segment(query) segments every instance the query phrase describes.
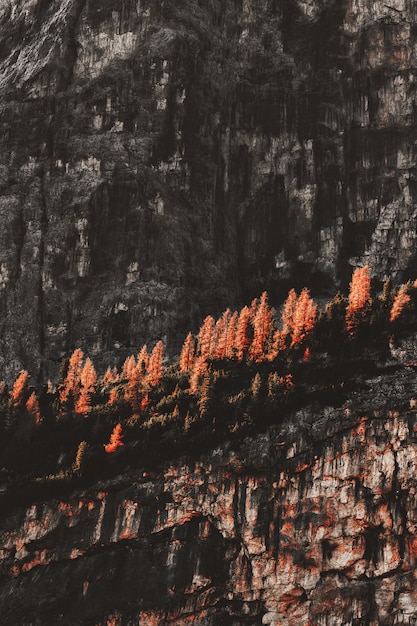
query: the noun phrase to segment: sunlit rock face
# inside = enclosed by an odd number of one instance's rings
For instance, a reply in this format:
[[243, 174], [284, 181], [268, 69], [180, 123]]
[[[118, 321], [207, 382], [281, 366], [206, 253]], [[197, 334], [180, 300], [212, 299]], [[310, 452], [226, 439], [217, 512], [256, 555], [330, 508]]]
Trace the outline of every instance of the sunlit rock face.
[[348, 409], [316, 411], [311, 427], [323, 420], [339, 425], [325, 440], [282, 437], [275, 429], [245, 442], [238, 451], [215, 451], [197, 463], [173, 465], [152, 473], [137, 471], [61, 499], [51, 498], [3, 513], [0, 528], [0, 617], [3, 626], [27, 625], [87, 624], [99, 626], [163, 626], [167, 624], [202, 626], [233, 625], [309, 626], [366, 624], [390, 626], [415, 623], [417, 600], [416, 560], [417, 556], [417, 419], [414, 399], [410, 410], [378, 412], [349, 424]]
[[1, 368], [8, 377], [24, 366], [43, 378], [55, 374], [64, 355], [79, 344], [103, 361], [119, 360], [143, 344], [164, 337], [174, 354], [189, 328], [197, 325], [204, 315], [244, 301], [267, 288], [278, 302], [292, 284], [330, 290], [346, 283], [354, 266], [370, 263], [374, 276], [382, 281], [390, 272], [399, 281], [415, 273], [416, 238], [415, 69], [417, 8], [414, 2], [263, 0], [164, 1], [5, 0], [0, 7], [0, 238]]

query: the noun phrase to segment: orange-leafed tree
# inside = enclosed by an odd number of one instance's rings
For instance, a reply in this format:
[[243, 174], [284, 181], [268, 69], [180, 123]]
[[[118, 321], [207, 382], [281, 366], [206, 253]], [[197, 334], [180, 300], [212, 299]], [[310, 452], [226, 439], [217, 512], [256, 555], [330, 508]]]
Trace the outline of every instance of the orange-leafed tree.
[[41, 416], [39, 404], [35, 392], [32, 392], [28, 399], [26, 403], [26, 408], [27, 412], [33, 421], [36, 425], [40, 424], [41, 420]]
[[81, 382], [80, 378], [83, 365], [84, 354], [81, 349], [77, 348], [72, 354], [69, 360], [67, 372], [62, 386], [59, 392], [59, 397], [61, 404], [65, 404], [72, 395], [75, 402], [80, 394]]
[[112, 368], [108, 367], [104, 375], [103, 376], [101, 381], [102, 385], [105, 389], [109, 389], [112, 385], [118, 381], [118, 375], [116, 367]]
[[317, 306], [309, 295], [309, 289], [304, 288], [301, 293], [296, 302], [293, 315], [292, 326], [291, 346], [292, 346], [302, 343], [307, 336], [311, 333], [315, 325], [317, 317]]
[[226, 358], [232, 358], [234, 355], [234, 350], [236, 338], [238, 315], [237, 311], [235, 311], [230, 318], [228, 324], [226, 339], [225, 354]]
[[123, 380], [129, 380], [132, 375], [133, 372], [136, 367], [136, 361], [134, 356], [130, 354], [125, 360], [122, 367], [121, 378]]
[[213, 352], [215, 348], [214, 341], [214, 329], [215, 325], [214, 318], [209, 314], [204, 320], [199, 332], [198, 337], [198, 351], [201, 357], [205, 360], [213, 356]]
[[162, 375], [162, 368], [164, 352], [164, 346], [162, 341], [158, 341], [153, 350], [150, 356], [147, 371], [146, 382], [152, 387], [156, 386], [160, 382]]
[[150, 357], [147, 350], [147, 346], [146, 344], [142, 346], [142, 347], [138, 354], [137, 359], [137, 366], [142, 373], [143, 374], [145, 374], [149, 364], [149, 359]]
[[195, 394], [199, 387], [200, 380], [203, 374], [207, 371], [208, 365], [206, 360], [201, 356], [196, 358], [191, 371], [190, 372], [189, 383], [190, 393]]
[[94, 366], [90, 358], [87, 358], [80, 374], [80, 383], [81, 383], [79, 395], [75, 404], [75, 412], [86, 417], [91, 410], [91, 395], [95, 392], [97, 377]]
[[286, 349], [286, 340], [287, 334], [281, 330], [277, 330], [273, 335], [272, 342], [269, 351], [266, 356], [267, 360], [272, 362], [277, 358], [280, 352]]
[[346, 328], [350, 336], [354, 336], [360, 323], [364, 321], [366, 317], [367, 311], [371, 302], [370, 293], [370, 269], [368, 265], [355, 270], [351, 280], [348, 300], [348, 304], [346, 310]]
[[144, 375], [143, 370], [141, 365], [137, 364], [130, 376], [126, 384], [125, 389], [125, 399], [130, 403], [133, 413], [136, 414], [140, 411], [140, 404], [144, 394], [143, 388], [144, 386]]
[[395, 296], [390, 312], [390, 322], [392, 322], [398, 318], [402, 313], [405, 307], [408, 306], [411, 301], [411, 297], [408, 292], [408, 284], [401, 286]]
[[249, 354], [250, 358], [256, 362], [260, 362], [265, 359], [267, 354], [269, 351], [268, 341], [271, 336], [273, 329], [273, 311], [269, 306], [267, 292], [265, 291], [261, 296], [258, 308], [252, 322], [253, 328], [253, 339], [250, 347]]
[[192, 367], [194, 361], [195, 349], [195, 342], [191, 331], [187, 336], [184, 342], [181, 352], [179, 361], [180, 367], [180, 372], [184, 373], [188, 372]]
[[248, 347], [250, 343], [250, 339], [248, 335], [250, 315], [251, 315], [249, 307], [245, 306], [241, 311], [238, 318], [237, 323], [235, 337], [235, 346], [236, 356], [239, 361], [242, 361], [247, 352]]
[[221, 318], [216, 322], [215, 331], [215, 345], [214, 356], [219, 359], [225, 359], [227, 350], [228, 334], [231, 328], [229, 327], [231, 316], [231, 312], [228, 308], [223, 314]]
[[16, 407], [21, 406], [25, 402], [26, 402], [28, 390], [27, 389], [27, 385], [29, 376], [27, 370], [22, 370], [19, 374], [15, 381], [11, 392], [10, 393], [10, 400], [12, 405]]
[[293, 289], [291, 289], [288, 294], [287, 298], [284, 304], [281, 316], [282, 318], [282, 332], [286, 335], [291, 334], [293, 330], [294, 324], [294, 319], [298, 298], [296, 291]]
[[109, 443], [104, 445], [105, 453], [112, 453], [116, 451], [120, 447], [124, 445], [122, 441], [123, 437], [122, 430], [122, 426], [119, 422], [114, 428], [111, 434]]

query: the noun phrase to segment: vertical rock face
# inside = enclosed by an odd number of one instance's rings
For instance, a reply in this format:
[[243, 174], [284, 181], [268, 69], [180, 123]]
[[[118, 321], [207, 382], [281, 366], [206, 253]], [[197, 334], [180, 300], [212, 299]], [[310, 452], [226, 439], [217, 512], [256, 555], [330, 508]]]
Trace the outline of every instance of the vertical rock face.
[[80, 344], [106, 361], [116, 350], [121, 358], [144, 343], [167, 336], [172, 353], [187, 330], [205, 315], [257, 294], [266, 286], [278, 300], [290, 283], [330, 289], [349, 278], [351, 266], [368, 263], [381, 281], [390, 273], [400, 280], [414, 273], [416, 265], [415, 69], [417, 8], [412, 0], [393, 0], [388, 4], [357, 0], [332, 1], [214, 0], [210, 2], [130, 0], [93, 2], [88, 0], [6, 0], [0, 8], [0, 238], [1, 367], [9, 376], [24, 365], [43, 378], [55, 374], [64, 353]]
[[55, 624], [142, 625], [214, 626], [219, 624], [293, 626], [370, 624], [374, 625], [415, 624], [417, 595], [416, 567], [417, 549], [416, 504], [417, 428], [415, 409], [401, 413], [391, 411], [358, 421], [354, 427], [341, 430], [323, 442], [287, 445], [272, 432], [248, 441], [238, 453], [217, 451], [197, 464], [172, 466], [153, 474], [133, 474], [60, 500], [52, 499], [21, 508], [2, 518], [0, 529], [0, 613], [3, 626], [19, 624], [43, 626]]

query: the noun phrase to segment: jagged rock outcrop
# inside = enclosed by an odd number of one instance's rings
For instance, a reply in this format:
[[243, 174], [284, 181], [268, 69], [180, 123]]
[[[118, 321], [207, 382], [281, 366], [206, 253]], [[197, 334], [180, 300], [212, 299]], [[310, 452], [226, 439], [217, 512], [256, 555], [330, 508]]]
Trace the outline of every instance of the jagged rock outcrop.
[[417, 400], [415, 396], [415, 372], [410, 368], [388, 366], [361, 384], [339, 408], [314, 402], [301, 408], [288, 419], [255, 436], [233, 443], [229, 442], [197, 461], [179, 461], [151, 470], [126, 469], [125, 473], [57, 498], [52, 496], [2, 506], [0, 525], [0, 620], [3, 626], [92, 625], [101, 626], [224, 625], [324, 626], [416, 624], [417, 617], [416, 559], [417, 555]]
[[165, 1], [7, 0], [0, 6], [0, 239], [1, 368], [9, 378], [24, 365], [42, 379], [56, 374], [62, 357], [79, 344], [104, 362], [124, 356], [144, 343], [166, 336], [172, 354], [186, 333], [206, 315], [258, 294], [266, 285], [277, 302], [293, 284], [332, 289], [350, 277], [350, 267], [369, 262], [376, 278], [383, 280], [389, 272], [399, 280], [414, 274], [416, 247], [415, 69], [417, 8], [410, 0], [392, 0], [389, 4], [352, 0], [318, 2], [262, 0]]

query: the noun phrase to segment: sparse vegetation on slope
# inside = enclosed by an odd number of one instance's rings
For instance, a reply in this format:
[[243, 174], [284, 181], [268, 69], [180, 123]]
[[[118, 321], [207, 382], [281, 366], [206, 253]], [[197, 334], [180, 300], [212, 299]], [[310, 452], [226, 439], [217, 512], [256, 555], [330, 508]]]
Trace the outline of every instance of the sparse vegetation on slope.
[[417, 283], [409, 283], [393, 290], [388, 281], [381, 294], [373, 293], [366, 266], [354, 272], [348, 297], [337, 294], [321, 313], [305, 288], [299, 295], [291, 289], [280, 316], [269, 304], [266, 292], [239, 312], [228, 310], [217, 320], [208, 315], [196, 336], [188, 334], [178, 361], [165, 365], [163, 341], [157, 342], [150, 354], [146, 346], [126, 359], [120, 370], [108, 368], [104, 375], [97, 377], [92, 361], [78, 347], [62, 367], [62, 376], [55, 386], [50, 383], [37, 390], [30, 386], [28, 372], [20, 373], [11, 389], [2, 382], [0, 400], [1, 437], [0, 462], [4, 477], [17, 483], [23, 478], [39, 484], [103, 477], [130, 464], [151, 465], [176, 455], [197, 454], [226, 439], [240, 438], [282, 420], [290, 412], [305, 405], [312, 398], [339, 405], [354, 386], [355, 375], [390, 361], [395, 338], [411, 332], [417, 315]]

